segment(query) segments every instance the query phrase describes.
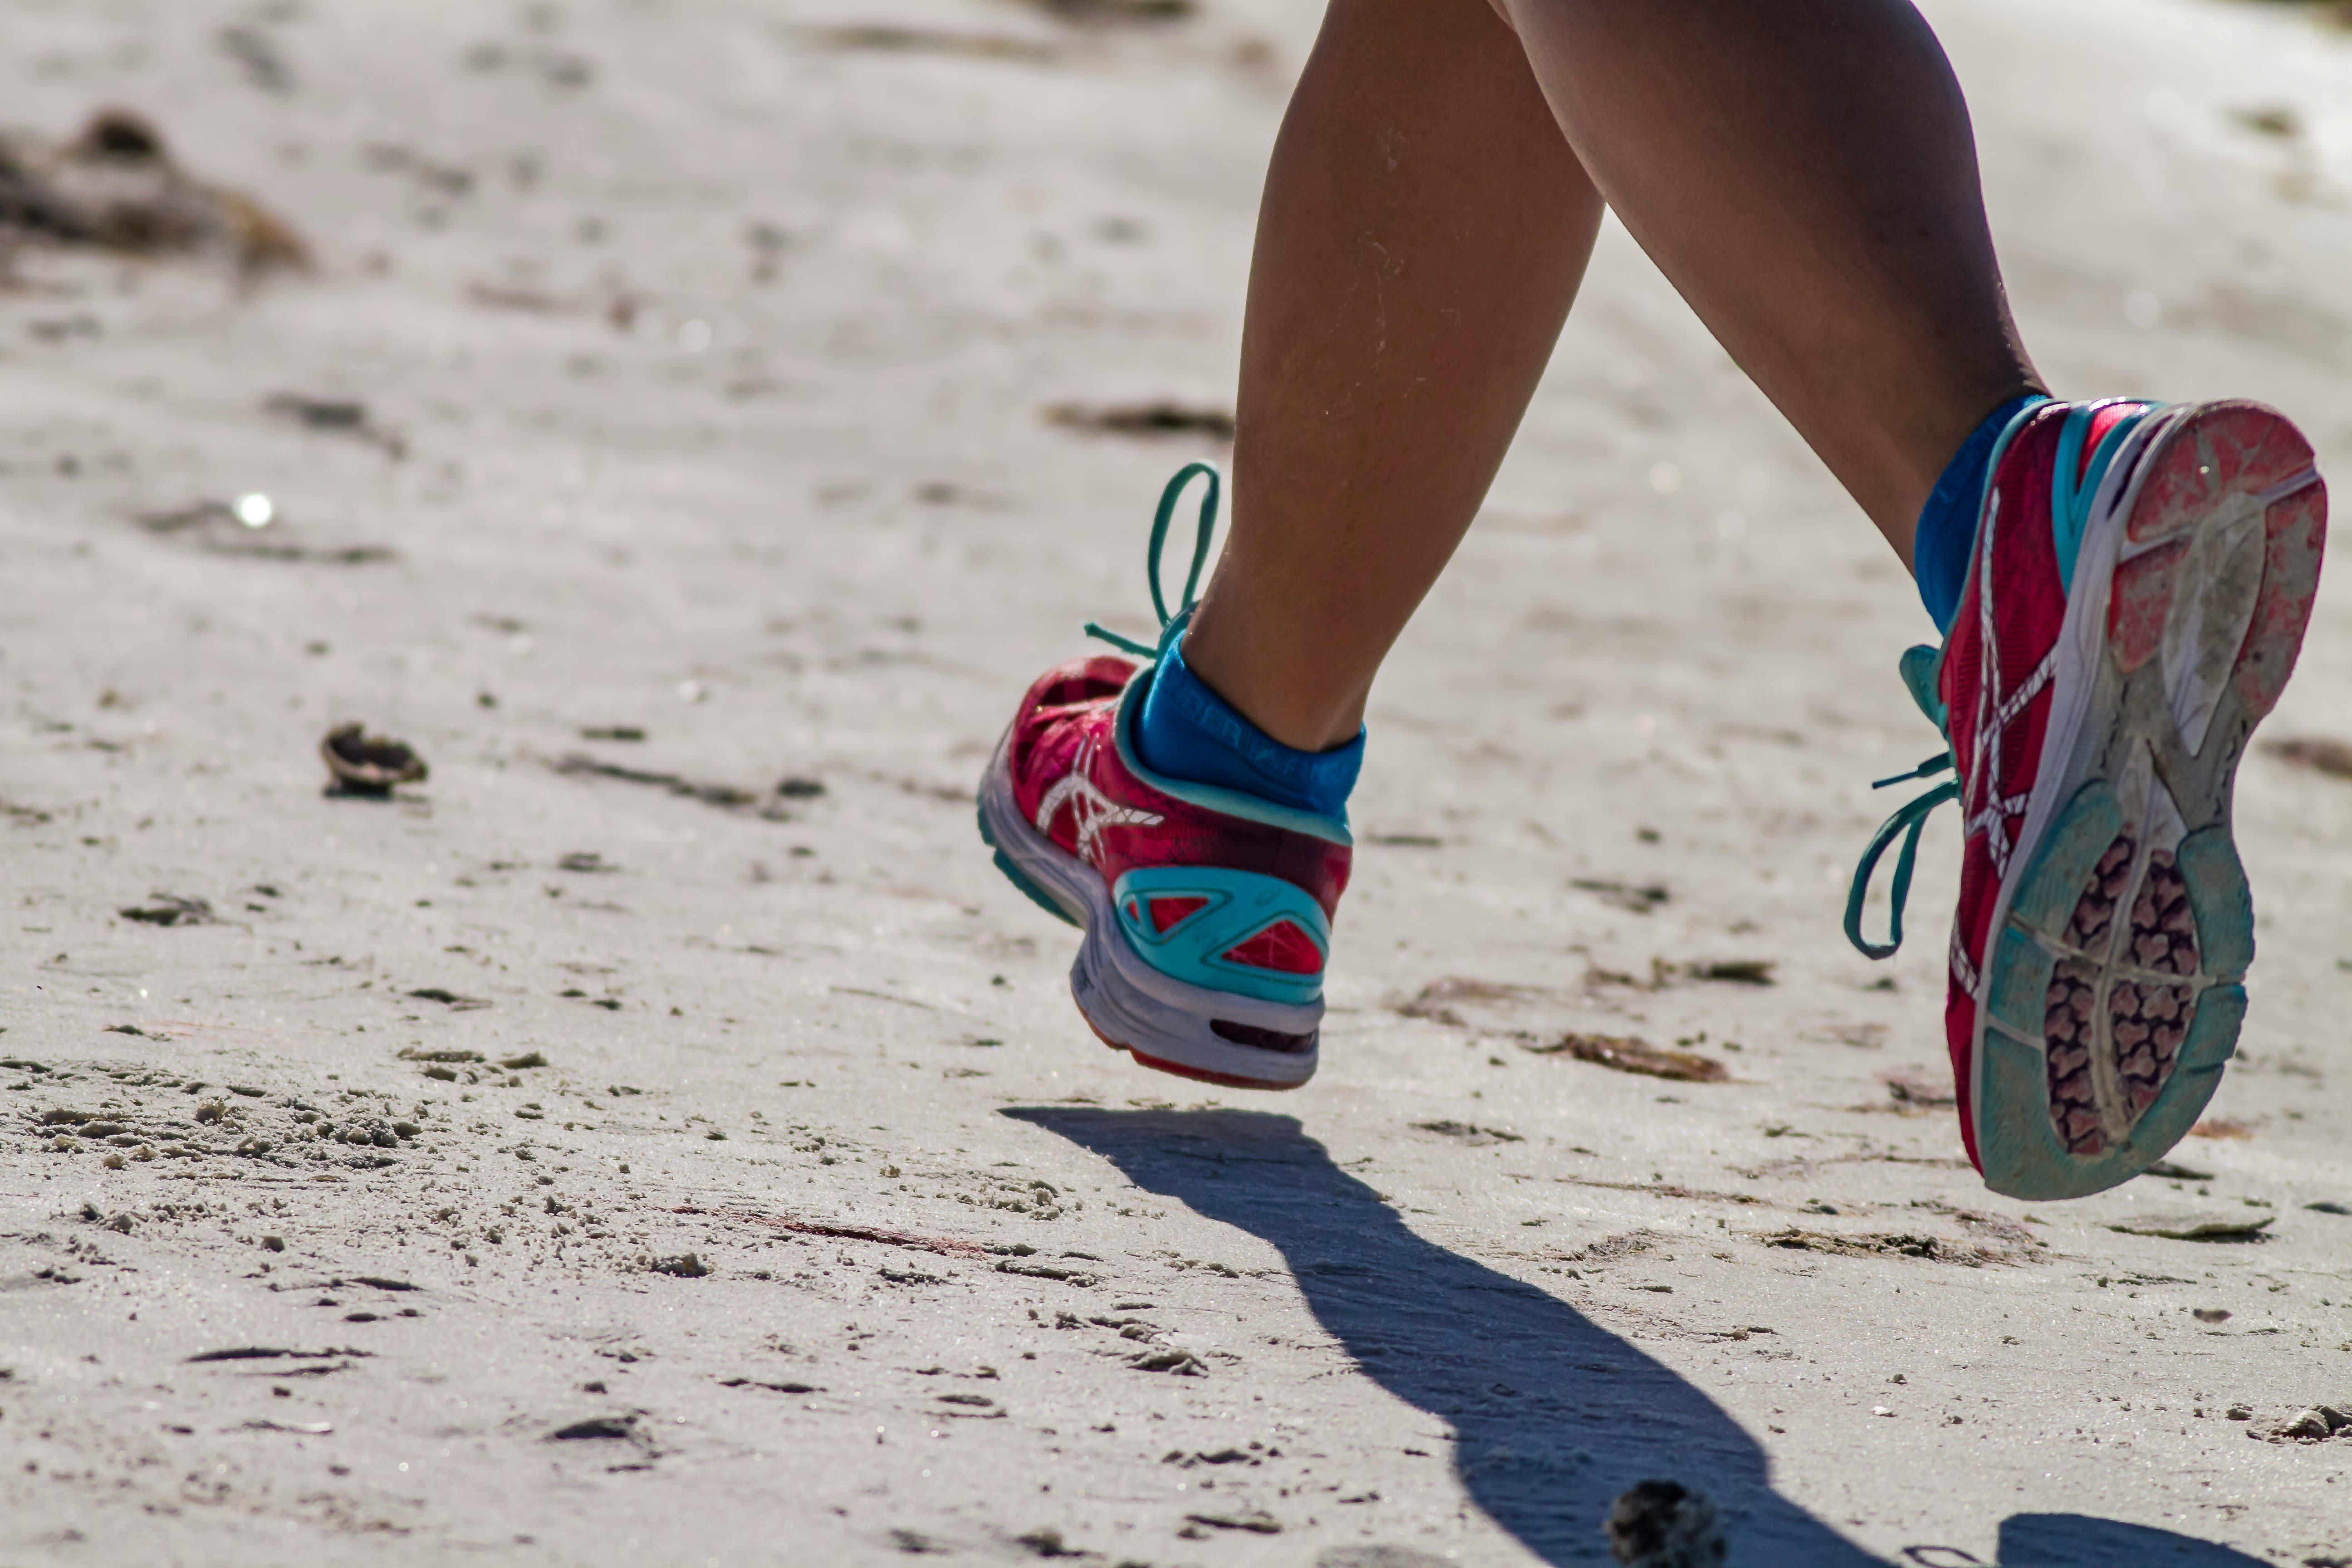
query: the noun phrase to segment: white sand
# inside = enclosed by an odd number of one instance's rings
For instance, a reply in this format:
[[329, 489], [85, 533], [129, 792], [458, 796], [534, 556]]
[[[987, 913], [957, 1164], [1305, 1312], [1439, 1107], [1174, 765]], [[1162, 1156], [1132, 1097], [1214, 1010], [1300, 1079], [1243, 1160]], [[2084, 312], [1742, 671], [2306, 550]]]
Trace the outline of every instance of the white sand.
[[[31, 257], [0, 302], [0, 673], [11, 928], [0, 1076], [0, 1557], [12, 1563], [836, 1563], [932, 1549], [967, 1560], [1353, 1567], [1601, 1562], [1608, 1500], [1647, 1475], [1711, 1492], [1744, 1563], [2287, 1563], [2352, 1552], [2352, 1443], [2252, 1442], [2315, 1401], [2352, 1405], [2352, 1219], [2304, 1205], [2351, 1202], [2352, 785], [2256, 755], [2240, 794], [2263, 947], [2243, 1053], [2213, 1109], [2250, 1135], [2183, 1145], [2199, 1180], [2030, 1208], [1982, 1192], [1945, 1110], [1903, 1114], [1885, 1075], [1943, 1083], [1940, 978], [1953, 828], [1937, 827], [1900, 960], [1867, 965], [1836, 929], [1850, 859], [1891, 803], [1866, 785], [1935, 749], [1892, 669], [1926, 619], [1863, 521], [1615, 227], [1490, 509], [1378, 691], [1321, 1077], [1288, 1098], [1203, 1093], [1098, 1048], [1066, 1000], [1071, 937], [999, 880], [971, 830], [971, 784], [1019, 689], [1095, 615], [1141, 630], [1143, 528], [1166, 472], [1213, 446], [1078, 435], [1039, 417], [1061, 399], [1228, 402], [1257, 180], [1312, 7], [1231, 0], [1170, 29], [1078, 32], [1007, 0], [509, 5], [18, 1], [5, 9], [6, 119], [61, 134], [107, 102], [152, 113], [193, 168], [254, 192], [310, 237], [320, 272], [240, 295], [209, 269]], [[2352, 456], [2352, 45], [2282, 10], [2159, 0], [1997, 0], [1936, 7], [1975, 104], [1997, 232], [2032, 347], [2064, 388], [2263, 395], [2303, 417], [2328, 462]], [[2272, 736], [2352, 733], [2352, 582], [2336, 573]], [[414, 741], [434, 774], [394, 805], [321, 798], [317, 737], [348, 717]], [[257, 490], [278, 509], [256, 542], [397, 552], [377, 564], [238, 556], [133, 519]], [[1667, 1084], [1519, 1047], [1571, 1028], [1696, 1042], [1733, 1081]], [[1022, 42], [978, 57], [821, 47], [806, 26], [877, 20]], [[785, 819], [548, 765], [571, 754], [755, 792]], [[383, 442], [302, 428], [261, 405], [281, 391], [362, 399]], [[2168, 1212], [2274, 1222], [2258, 1243], [2125, 1236], [2108, 1224]], [[1657, 960], [1769, 959], [1776, 984], [1624, 984]], [[431, 1079], [401, 1050], [544, 1053], [548, 1067]], [[117, 916], [153, 889], [210, 900], [220, 923], [163, 929]], [[1449, 976], [1490, 986], [1451, 1024], [1395, 1007]], [[269, 91], [218, 40], [234, 24], [280, 54], [291, 86]], [[52, 1109], [100, 1112], [127, 1130], [53, 1152]], [[341, 1130], [416, 1122], [391, 1149], [320, 1142], [310, 1113]], [[2279, 103], [2304, 117], [2293, 140], [2244, 129], [2230, 110]], [[795, 1224], [904, 1231], [944, 1250], [793, 1231]], [[1636, 913], [1577, 880], [1667, 889]], [[333, 1353], [204, 1362], [236, 1347]]]

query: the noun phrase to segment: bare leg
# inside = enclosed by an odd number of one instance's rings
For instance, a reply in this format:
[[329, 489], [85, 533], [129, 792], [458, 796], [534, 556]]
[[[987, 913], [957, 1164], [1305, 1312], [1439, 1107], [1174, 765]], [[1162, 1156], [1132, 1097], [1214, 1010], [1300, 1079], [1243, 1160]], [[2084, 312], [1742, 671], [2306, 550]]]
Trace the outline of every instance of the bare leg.
[[1568, 139], [1622, 221], [1725, 347], [1796, 426], [1907, 563], [1914, 523], [1937, 477], [1968, 432], [2001, 401], [2041, 387], [2011, 321], [1986, 221], [1967, 108], [1937, 41], [1906, 0], [1504, 0]]
[[1244, 335], [1232, 535], [1185, 643], [1186, 663], [1275, 739], [1309, 751], [1344, 742], [1356, 733], [1375, 670], [1475, 517], [1549, 356], [1588, 258], [1603, 205], [1554, 121], [1517, 38], [1480, 0], [1334, 0], [1275, 148], [1256, 239]]
[[[1984, 217], [1965, 105], [1932, 33], [1905, 0], [1496, 0], [1519, 32], [1517, 61], [1475, 0], [1336, 0], [1285, 126], [1270, 174], [1244, 335], [1234, 536], [1185, 647], [1188, 664], [1276, 740], [1314, 750], [1351, 737], [1378, 664], [1474, 516], [1553, 342], [1597, 223], [1596, 187], [1738, 362], [1791, 420], [1907, 563], [1915, 518], [1938, 472], [1970, 428], [2002, 400], [2039, 385], [2009, 316]], [[1534, 83], [1556, 117], [1535, 128], [1523, 104]]]

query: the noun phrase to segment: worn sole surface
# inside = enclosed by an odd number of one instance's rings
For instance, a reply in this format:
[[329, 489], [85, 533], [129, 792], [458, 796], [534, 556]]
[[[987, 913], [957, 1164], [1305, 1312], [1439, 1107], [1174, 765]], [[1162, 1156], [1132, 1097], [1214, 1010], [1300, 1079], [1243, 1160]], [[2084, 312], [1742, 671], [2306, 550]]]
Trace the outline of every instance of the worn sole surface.
[[2138, 455], [2117, 501], [2084, 543], [2053, 680], [2053, 718], [2024, 832], [1997, 906], [1974, 1063], [1978, 1149], [1988, 1184], [2011, 1195], [2051, 1199], [2103, 1191], [2141, 1172], [2185, 1136], [2213, 1094], [2245, 1015], [2242, 978], [2253, 953], [2252, 900], [2231, 833], [2231, 789], [2252, 728], [2274, 705], [2294, 662], [2312, 610], [2325, 540], [2326, 494], [2306, 440], [2284, 417], [2257, 404], [2224, 401], [2170, 412]]
[[[1320, 1003], [1309, 1007], [1254, 999], [1191, 984], [1162, 973], [1133, 952], [1113, 914], [1108, 889], [1094, 866], [1060, 849], [1019, 812], [1012, 789], [1006, 742], [1001, 741], [982, 784], [978, 817], [981, 835], [994, 851], [994, 864], [1024, 896], [1086, 932], [1070, 974], [1073, 997], [1088, 1026], [1104, 1044], [1156, 1070], [1230, 1088], [1283, 1089], [1299, 1087], [1312, 1078], [1319, 1057]], [[1280, 1050], [1243, 1043], [1235, 1035], [1303, 1039], [1303, 1049]]]

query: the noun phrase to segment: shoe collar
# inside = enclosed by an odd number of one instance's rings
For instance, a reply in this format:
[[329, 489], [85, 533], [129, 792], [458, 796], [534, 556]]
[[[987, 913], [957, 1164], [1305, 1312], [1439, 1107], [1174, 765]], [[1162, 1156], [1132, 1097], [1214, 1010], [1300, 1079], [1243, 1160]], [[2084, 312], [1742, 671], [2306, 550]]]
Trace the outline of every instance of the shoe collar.
[[1265, 800], [1240, 790], [1178, 779], [1149, 768], [1141, 760], [1131, 736], [1159, 666], [1157, 659], [1139, 668], [1122, 691], [1113, 721], [1113, 732], [1119, 762], [1133, 777], [1152, 789], [1205, 811], [1313, 837], [1343, 847], [1352, 847], [1352, 835], [1344, 816], [1328, 816]]

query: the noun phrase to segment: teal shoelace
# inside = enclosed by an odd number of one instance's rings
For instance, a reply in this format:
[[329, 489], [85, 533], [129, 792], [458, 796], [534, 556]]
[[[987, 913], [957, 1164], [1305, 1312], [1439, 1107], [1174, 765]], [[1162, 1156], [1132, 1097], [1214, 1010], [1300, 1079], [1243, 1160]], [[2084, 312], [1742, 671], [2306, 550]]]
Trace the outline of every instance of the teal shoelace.
[[[1168, 482], [1158, 503], [1148, 548], [1147, 573], [1154, 610], [1160, 627], [1157, 645], [1132, 639], [1092, 621], [1083, 624], [1082, 632], [1130, 654], [1158, 662], [1180, 637], [1197, 604], [1197, 589], [1208, 562], [1221, 495], [1222, 479], [1217, 468], [1201, 461], [1186, 464]], [[1193, 554], [1177, 611], [1170, 614], [1161, 582], [1161, 556], [1178, 502], [1190, 481], [1196, 476], [1206, 477], [1207, 486], [1199, 510]]]
[[[1939, 806], [1958, 797], [1960, 786], [1956, 779], [1948, 779], [1901, 806], [1881, 826], [1859, 861], [1850, 887], [1843, 923], [1848, 941], [1865, 956], [1879, 961], [1896, 953], [1904, 940], [1903, 919], [1916, 862], [1918, 842], [1928, 816]], [[1903, 839], [1890, 889], [1889, 940], [1875, 944], [1865, 938], [1862, 929], [1863, 910], [1871, 880], [1885, 852], [1898, 836]], [[1953, 767], [1948, 752], [1927, 760], [1913, 770], [1874, 782], [1874, 790], [1930, 776]]]
[[[1921, 832], [1934, 809], [1958, 796], [1958, 780], [1947, 780], [1900, 807], [1878, 830], [1858, 864], [1850, 889], [1844, 920], [1844, 932], [1855, 949], [1874, 961], [1890, 957], [1903, 942], [1903, 921]], [[1939, 731], [1948, 732], [1948, 715], [1937, 690], [1940, 648], [1920, 645], [1906, 650], [1898, 663], [1902, 682], [1922, 712]], [[1870, 882], [1883, 854], [1899, 835], [1903, 839], [1892, 888], [1888, 942], [1872, 943], [1861, 932], [1862, 911]], [[1955, 767], [1948, 749], [1908, 772], [1873, 782], [1874, 790], [1928, 777]]]

